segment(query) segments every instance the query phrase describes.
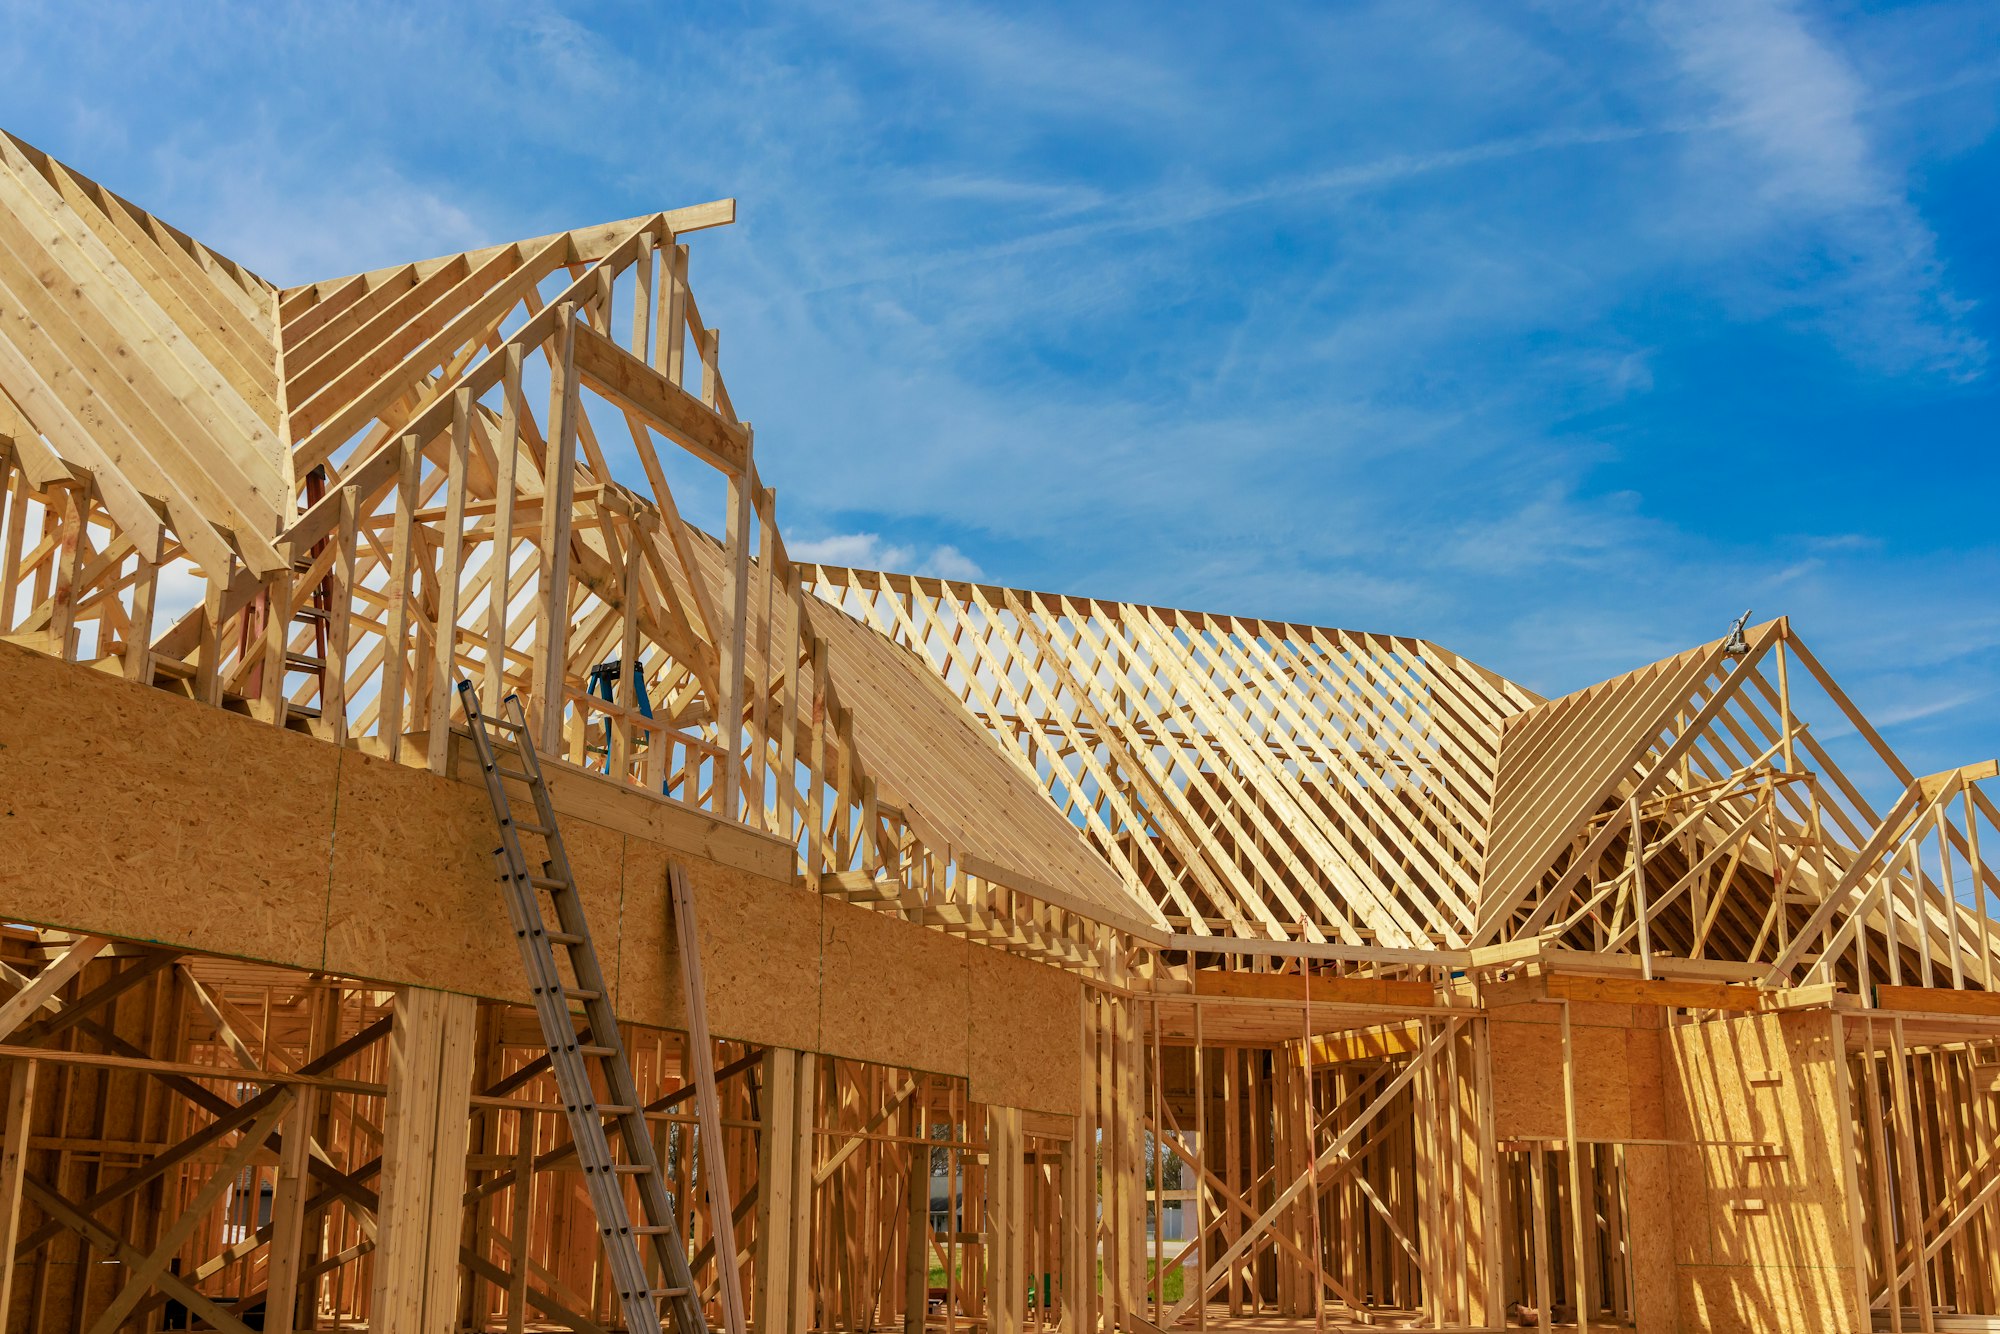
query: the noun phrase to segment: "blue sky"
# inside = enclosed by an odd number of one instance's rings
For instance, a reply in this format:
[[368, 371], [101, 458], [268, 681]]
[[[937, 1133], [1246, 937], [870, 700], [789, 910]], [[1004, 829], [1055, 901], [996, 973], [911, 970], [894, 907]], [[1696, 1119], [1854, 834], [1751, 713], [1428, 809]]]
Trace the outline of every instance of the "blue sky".
[[2000, 428], [2000, 7], [1989, 2], [1881, 5], [1734, 0], [1494, 4], [950, 6], [897, 0], [881, 4], [574, 6], [0, 5], [0, 123], [283, 283], [735, 194], [741, 223], [694, 238], [694, 281], [795, 548], [854, 562], [1424, 635], [1554, 694], [1719, 634], [1745, 606], [1794, 622], [1920, 772], [2000, 752], [2000, 551], [1994, 532]]

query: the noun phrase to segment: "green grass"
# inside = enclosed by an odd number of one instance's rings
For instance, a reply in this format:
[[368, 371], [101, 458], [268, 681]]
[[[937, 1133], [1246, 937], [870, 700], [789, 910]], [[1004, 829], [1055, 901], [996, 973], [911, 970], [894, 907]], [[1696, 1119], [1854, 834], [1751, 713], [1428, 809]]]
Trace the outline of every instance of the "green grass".
[[[1183, 1265], [1167, 1275], [1162, 1285], [1164, 1300], [1170, 1304], [1178, 1303], [1183, 1295], [1187, 1266]], [[1157, 1261], [1148, 1261], [1148, 1292], [1151, 1292], [1151, 1278], [1157, 1268]]]

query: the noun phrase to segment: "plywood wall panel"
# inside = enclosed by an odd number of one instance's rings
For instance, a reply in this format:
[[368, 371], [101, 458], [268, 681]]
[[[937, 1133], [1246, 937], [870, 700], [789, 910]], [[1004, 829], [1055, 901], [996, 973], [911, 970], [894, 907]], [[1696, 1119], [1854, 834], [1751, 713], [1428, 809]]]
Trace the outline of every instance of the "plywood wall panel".
[[[684, 859], [693, 889], [701, 938], [709, 1026], [715, 1037], [812, 1051], [818, 1035], [820, 1000], [820, 898], [816, 895], [730, 868]], [[621, 1011], [638, 1022], [684, 1029], [686, 1017], [678, 941], [670, 930], [666, 886], [667, 851], [639, 839], [626, 839], [624, 916], [619, 964]]]
[[966, 1074], [968, 1009], [970, 1004], [969, 953], [974, 947], [963, 941], [850, 905], [827, 900], [822, 927], [823, 989], [819, 1051], [945, 1074]]
[[331, 863], [324, 965], [328, 970], [378, 981], [415, 981], [469, 994], [526, 1002], [529, 998], [513, 931], [495, 881], [493, 824], [483, 791], [421, 771], [351, 753], [340, 767], [335, 856]]
[[[666, 887], [668, 851], [641, 839], [626, 837], [623, 861], [624, 880], [617, 981], [620, 1014], [637, 1023], [680, 1030], [687, 1028], [683, 984], [677, 961], [677, 944], [669, 930]], [[704, 868], [693, 875], [698, 911], [706, 907], [711, 879]], [[722, 926], [702, 922], [711, 936], [718, 934], [736, 913], [724, 906]], [[727, 974], [708, 977], [711, 992], [735, 984]], [[711, 1006], [711, 1028], [717, 1036], [738, 1037], [742, 1035], [717, 1028]]]
[[[1659, 1027], [1648, 1026], [1625, 1030], [1625, 1068], [1628, 1088], [1629, 1132], [1632, 1139], [1665, 1139], [1667, 1121], [1663, 1066], [1663, 1032]], [[1640, 1016], [1657, 1023], [1659, 1011]]]
[[1667, 1148], [1657, 1145], [1629, 1145], [1624, 1152], [1628, 1239], [1634, 1280], [1633, 1311], [1640, 1334], [1670, 1334], [1678, 1328], [1679, 1291], [1674, 1246], [1674, 1212], [1669, 1180], [1670, 1165]]
[[319, 743], [157, 691], [143, 690], [13, 645], [0, 644], [0, 697], [6, 700], [0, 748], [0, 899], [11, 917], [307, 967], [318, 966], [339, 752]]
[[[1630, 1029], [1572, 1023], [1571, 1032], [1578, 1136], [1587, 1139], [1623, 1139], [1633, 1137], [1632, 1072], [1628, 1050]], [[1558, 1098], [1562, 1091], [1558, 1077]]]
[[968, 1039], [969, 1092], [972, 1099], [1061, 1115], [1077, 1115], [1081, 1101], [1077, 1067], [1080, 1056], [1082, 985], [1077, 977], [1044, 965], [980, 947], [970, 950], [971, 997]]
[[[1562, 1139], [1566, 1133], [1565, 1083], [1560, 1008], [1526, 1005], [1505, 1008], [1490, 1022], [1496, 1131], [1500, 1139]], [[1573, 1010], [1571, 1027], [1578, 1137], [1585, 1139], [1621, 1140], [1634, 1137], [1634, 1114], [1631, 1015], [1628, 1007], [1578, 1006]], [[1657, 1073], [1641, 1075], [1657, 1081]]]
[[600, 966], [609, 985], [614, 1004], [623, 1009], [618, 990], [621, 971], [625, 837], [596, 824], [574, 820], [561, 823], [565, 845], [598, 953]]
[[1815, 1270], [1787, 1267], [1712, 1268], [1684, 1267], [1679, 1270], [1678, 1303], [1682, 1329], [1710, 1334], [1821, 1334], [1854, 1328], [1846, 1323], [1846, 1305], [1840, 1285], [1846, 1282], [1847, 1270]]
[[[294, 967], [519, 1002], [528, 998], [512, 928], [494, 878], [494, 830], [482, 787], [344, 749], [0, 643], [0, 892], [5, 918], [145, 940]], [[765, 837], [661, 813], [660, 803], [567, 773], [553, 785], [568, 852], [621, 1017], [651, 1026], [684, 1027], [682, 984], [666, 922], [665, 865], [671, 855], [689, 866], [700, 919], [711, 1026], [716, 1036], [976, 1078], [983, 1100], [1068, 1115], [1078, 1099], [1078, 982], [1067, 975], [897, 918], [807, 893], [790, 878], [757, 873], [785, 849]], [[645, 835], [686, 832], [694, 849]], [[544, 854], [532, 835], [523, 844], [532, 861]]]
[[746, 1041], [810, 1050], [819, 1030], [823, 1008], [820, 945], [824, 899], [786, 882], [771, 881], [726, 867], [691, 867], [701, 931], [703, 968], [707, 979], [710, 1025], [716, 1033]]
[[[581, 818], [652, 845], [672, 848], [697, 860], [716, 863], [775, 880], [791, 880], [795, 870], [795, 850], [776, 836], [719, 820], [704, 812], [665, 798], [658, 798], [604, 776], [564, 766], [550, 766], [544, 771], [554, 804], [566, 821]], [[476, 788], [481, 781], [474, 751], [461, 739], [453, 739], [453, 774]]]
[[[1668, 1135], [1681, 1143], [1671, 1150], [1682, 1319], [1692, 1327], [1806, 1332], [1844, 1327], [1853, 1256], [1839, 1153], [1847, 1109], [1838, 1102], [1830, 1018], [1822, 1011], [1742, 1016], [1673, 1028], [1667, 1042]], [[1781, 1157], [1753, 1156], [1752, 1145], [1774, 1148]]]
[[[1560, 1029], [1541, 1020], [1515, 1019], [1510, 1009], [1508, 1019], [1495, 1018], [1490, 1025], [1495, 1131], [1500, 1139], [1561, 1137], [1565, 1130]], [[1519, 1007], [1534, 1015], [1532, 1007]]]

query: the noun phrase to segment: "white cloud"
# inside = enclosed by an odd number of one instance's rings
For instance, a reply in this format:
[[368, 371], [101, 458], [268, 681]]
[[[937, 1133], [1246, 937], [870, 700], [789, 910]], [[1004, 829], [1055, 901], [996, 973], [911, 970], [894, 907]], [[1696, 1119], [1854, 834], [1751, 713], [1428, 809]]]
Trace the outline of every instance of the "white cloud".
[[1818, 551], [1832, 553], [1851, 552], [1869, 552], [1881, 550], [1884, 544], [1879, 536], [1856, 533], [1836, 534], [1812, 536], [1806, 539], [1807, 545]]
[[1809, 558], [1789, 565], [1767, 576], [1764, 583], [1775, 589], [1811, 576], [1823, 568], [1824, 562], [1817, 558]]
[[787, 543], [788, 554], [797, 561], [903, 573], [919, 574], [959, 580], [979, 580], [985, 576], [979, 565], [953, 545], [922, 546], [885, 542], [880, 535], [868, 531]]
[[[1967, 65], [1965, 6], [1815, 9], [1763, 0], [1664, 0], [1647, 10], [1561, 0], [1522, 11], [1458, 0], [1181, 13], [1169, 24], [1141, 8], [840, 7], [817, 2], [681, 24], [534, 16], [481, 24], [446, 10], [238, 9], [234, 21], [200, 26], [141, 17], [89, 41], [57, 10], [0, 55], [23, 115], [74, 128], [91, 147], [9, 125], [280, 282], [315, 278], [733, 193], [742, 223], [692, 240], [702, 316], [725, 331], [723, 363], [800, 557], [1422, 634], [1547, 690], [1567, 690], [1721, 633], [1748, 602], [1786, 612], [1869, 700], [1894, 702], [1891, 671], [1944, 680], [1993, 728], [1994, 555], [1969, 524], [1932, 524], [1933, 539], [1836, 503], [1838, 459], [1814, 455], [1796, 492], [1740, 432], [1670, 437], [1649, 404], [1739, 389], [1762, 372], [1689, 364], [1723, 341], [1836, 349], [1852, 384], [1924, 398], [1985, 370], [1973, 270], [1946, 271], [1956, 236], [1923, 192], [1931, 169], [1991, 138], [1993, 68]], [[169, 48], [141, 65], [193, 71], [131, 92], [112, 46]], [[1727, 504], [1689, 497], [1706, 474]]]
[[267, 175], [232, 172], [225, 162], [183, 160], [181, 168], [202, 173], [215, 216], [201, 234], [217, 248], [281, 287], [345, 276], [350, 273], [468, 249], [509, 238], [494, 236], [469, 209], [440, 189], [418, 183], [382, 164], [357, 169], [302, 195]]
[[1516, 511], [1466, 525], [1442, 551], [1446, 563], [1470, 570], [1520, 575], [1553, 563], [1589, 564], [1598, 562], [1628, 539], [1621, 525], [1562, 494], [1553, 492], [1529, 500]]
[[936, 547], [922, 560], [920, 572], [933, 574], [944, 578], [970, 581], [984, 579], [984, 572], [978, 564], [953, 545], [947, 544]]
[[876, 0], [868, 5], [829, 5], [819, 10], [823, 18], [875, 43], [888, 59], [946, 72], [953, 81], [969, 81], [983, 91], [1011, 97], [1027, 92], [1044, 115], [1084, 111], [1126, 119], [1186, 114], [1186, 101], [1172, 72], [1136, 53], [1133, 42], [1097, 42], [1077, 24], [1058, 30], [1026, 21], [1007, 10], [982, 10], [976, 6], [931, 4], [921, 0]]
[[207, 591], [207, 580], [186, 560], [176, 560], [160, 568], [157, 577], [154, 616], [154, 631], [156, 635], [175, 623], [190, 610], [202, 603]]
[[1951, 290], [1933, 232], [1911, 199], [1905, 176], [1877, 147], [1867, 127], [1874, 95], [1833, 43], [1816, 34], [1800, 7], [1785, 0], [1665, 0], [1653, 13], [1686, 78], [1714, 100], [1722, 116], [1715, 135], [1689, 144], [1706, 187], [1699, 201], [1712, 227], [1750, 224], [1779, 242], [1762, 266], [1766, 304], [1798, 312], [1856, 360], [1896, 375], [1922, 371], [1967, 380], [1983, 374], [1989, 350], [1967, 321], [1972, 306]]
[[1879, 709], [1870, 716], [1870, 721], [1879, 728], [1891, 729], [1958, 710], [1980, 698], [1984, 691], [1966, 690], [1953, 690], [1938, 694], [1903, 698], [1883, 709]]

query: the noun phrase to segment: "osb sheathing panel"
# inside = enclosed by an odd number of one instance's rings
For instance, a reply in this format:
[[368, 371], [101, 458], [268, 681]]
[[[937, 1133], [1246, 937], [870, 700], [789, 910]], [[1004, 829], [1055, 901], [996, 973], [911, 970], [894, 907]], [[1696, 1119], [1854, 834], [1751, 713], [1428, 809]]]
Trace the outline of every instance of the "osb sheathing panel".
[[[549, 766], [544, 772], [558, 813], [574, 817], [587, 811], [583, 818], [646, 843], [673, 848], [687, 856], [749, 872], [769, 879], [790, 880], [795, 870], [795, 854], [788, 844], [773, 836], [755, 833], [674, 802], [649, 799], [632, 787], [606, 777], [563, 766]], [[472, 747], [457, 737], [453, 743], [454, 776], [478, 789], [481, 781]]]
[[970, 1005], [969, 954], [974, 948], [961, 939], [918, 928], [855, 906], [827, 900], [822, 923], [823, 998], [818, 1051], [947, 1074], [964, 1074], [968, 1038], [964, 1018]]
[[[1641, 1024], [1630, 1007], [1576, 1003], [1570, 1019], [1578, 1138], [1610, 1140], [1657, 1137], [1660, 1121], [1658, 1032]], [[1495, 1012], [1490, 1024], [1496, 1134], [1502, 1139], [1560, 1139], [1567, 1132], [1560, 1006], [1554, 1005], [1514, 1005]]]
[[13, 645], [0, 648], [0, 888], [9, 918], [312, 966], [319, 963], [339, 753], [331, 747], [120, 682]]
[[1756, 1267], [1713, 1269], [1682, 1266], [1679, 1270], [1680, 1329], [1711, 1334], [1821, 1334], [1850, 1329], [1840, 1285], [1847, 1283], [1847, 1271]]
[[[1843, 1141], [1830, 1018], [1822, 1012], [1744, 1016], [1672, 1029], [1667, 1044], [1668, 1138], [1681, 1142], [1670, 1151], [1681, 1317], [1688, 1327], [1719, 1330], [1816, 1331], [1844, 1327], [1851, 1284], [1851, 1243], [1839, 1148]], [[1753, 1159], [1751, 1149], [1770, 1145], [1784, 1156]]]
[[[514, 1001], [527, 999], [516, 943], [494, 879], [492, 820], [480, 787], [373, 758], [0, 643], [0, 876], [0, 910], [8, 919], [172, 944], [195, 950]], [[672, 854], [688, 865], [697, 903], [711, 1028], [717, 1037], [810, 1050], [953, 1075], [979, 1074], [982, 1099], [1040, 1110], [1071, 1111], [1077, 1098], [1077, 984], [1066, 975], [743, 869], [775, 862], [764, 840], [658, 807], [567, 773], [552, 782], [559, 808], [603, 809], [603, 822], [563, 814], [563, 835], [621, 1017], [659, 1027], [685, 1026], [682, 985], [666, 926], [665, 861]], [[633, 832], [682, 833], [736, 863], [727, 866]], [[982, 957], [982, 1008], [974, 1025], [973, 958]]]
[[[621, 1013], [642, 1024], [675, 1029], [686, 1029], [683, 982], [677, 960], [677, 943], [669, 928], [665, 879], [668, 850], [629, 836], [625, 842], [621, 936], [617, 986]], [[698, 875], [691, 872], [702, 932], [712, 939], [721, 934], [701, 910], [707, 906], [713, 880], [708, 867]], [[717, 984], [712, 978], [709, 985], [711, 1024], [714, 1018]], [[815, 979], [811, 1004], [817, 1003]], [[709, 955], [704, 951], [705, 971], [709, 966]], [[723, 908], [724, 921], [731, 914]]]
[[1054, 1114], [1076, 1115], [1082, 1108], [1079, 1076], [1082, 985], [1078, 978], [1041, 964], [981, 948], [970, 950], [969, 1095], [976, 1101], [1001, 1103]]
[[[687, 861], [701, 943], [707, 1013], [712, 1032], [745, 1042], [811, 1050], [817, 1038], [820, 1004], [819, 947], [820, 899], [815, 895], [726, 867]], [[675, 1029], [687, 1026], [677, 937], [670, 931], [666, 881], [667, 849], [630, 837], [626, 841], [620, 984], [621, 1011], [639, 1022]]]
[[1625, 1048], [1625, 1066], [1629, 1115], [1629, 1137], [1635, 1139], [1662, 1139], [1666, 1137], [1668, 1120], [1664, 1085], [1666, 1060], [1664, 1029], [1647, 1025], [1628, 1030]]
[[334, 855], [331, 862], [323, 966], [330, 971], [370, 979], [409, 981], [524, 1003], [529, 999], [517, 946], [495, 879], [493, 822], [483, 792], [430, 774], [357, 754], [342, 755]]
[[[822, 993], [820, 934], [825, 902], [817, 894], [721, 867], [692, 868], [710, 1022], [715, 1030], [746, 1041], [813, 1050], [826, 1000]], [[841, 994], [838, 1005], [865, 1005], [879, 1002], [866, 994]], [[676, 995], [679, 987], [677, 958], [670, 963]], [[655, 879], [640, 887], [659, 894]], [[664, 922], [664, 902], [658, 917]]]

